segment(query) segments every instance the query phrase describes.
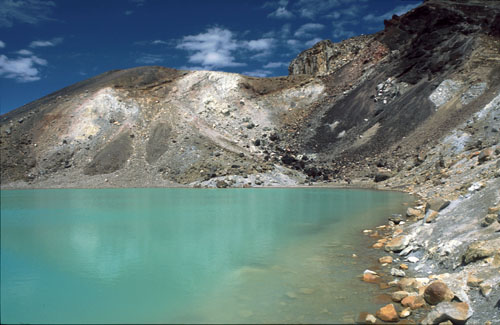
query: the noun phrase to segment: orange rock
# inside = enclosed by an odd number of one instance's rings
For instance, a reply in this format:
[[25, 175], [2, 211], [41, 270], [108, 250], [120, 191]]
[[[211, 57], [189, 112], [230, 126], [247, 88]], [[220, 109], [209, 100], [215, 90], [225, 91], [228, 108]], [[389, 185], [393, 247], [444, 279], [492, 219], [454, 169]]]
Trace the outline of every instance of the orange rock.
[[403, 270], [407, 270], [409, 268], [408, 265], [407, 265], [403, 263], [398, 266]]
[[421, 296], [406, 296], [401, 302], [401, 304], [405, 307], [409, 307], [413, 310], [414, 309], [422, 308], [426, 303], [423, 297]]
[[380, 282], [380, 277], [377, 275], [369, 273], [364, 273], [363, 276], [362, 280], [365, 282], [372, 283], [376, 283]]
[[392, 263], [393, 259], [391, 256], [386, 256], [379, 258], [379, 263], [383, 264], [386, 263]]
[[378, 249], [384, 247], [384, 243], [380, 243], [378, 242], [374, 244], [373, 243], [372, 248], [374, 248]]
[[431, 210], [428, 215], [426, 221], [426, 223], [430, 223], [436, 219], [436, 217], [440, 214], [437, 211]]
[[393, 304], [389, 304], [377, 310], [376, 316], [383, 321], [390, 322], [396, 322], [400, 319]]

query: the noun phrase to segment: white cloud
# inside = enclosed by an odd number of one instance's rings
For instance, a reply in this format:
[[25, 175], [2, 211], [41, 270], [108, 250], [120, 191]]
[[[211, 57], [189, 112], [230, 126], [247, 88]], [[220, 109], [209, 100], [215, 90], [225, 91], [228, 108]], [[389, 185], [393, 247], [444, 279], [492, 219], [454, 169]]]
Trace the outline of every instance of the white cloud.
[[296, 4], [297, 9], [301, 17], [312, 19], [315, 19], [316, 15], [322, 14], [334, 8], [342, 5], [341, 1], [337, 0], [299, 0]]
[[36, 81], [41, 79], [40, 75], [40, 71], [38, 66], [47, 66], [47, 61], [36, 56], [26, 57], [19, 57], [15, 59], [10, 59], [4, 55], [0, 55], [0, 77], [2, 77], [10, 79], [14, 79], [20, 82], [27, 82]]
[[311, 33], [321, 30], [325, 27], [323, 24], [315, 23], [307, 23], [298, 28], [297, 30], [294, 34], [295, 37], [300, 37], [298, 38], [305, 37], [311, 37], [312, 35]]
[[247, 71], [242, 73], [242, 74], [255, 77], [266, 77], [270, 75], [271, 73], [271, 72], [267, 70], [257, 69], [258, 70], [251, 71]]
[[169, 42], [161, 40], [155, 40], [150, 43], [153, 45], [168, 45], [169, 43]]
[[0, 39], [0, 48], [5, 48], [6, 46], [6, 44], [2, 41]]
[[139, 7], [144, 6], [145, 2], [147, 1], [145, 0], [131, 0], [129, 1]]
[[123, 13], [128, 16], [133, 14], [134, 11], [132, 10], [127, 10]]
[[188, 60], [191, 63], [200, 65], [205, 69], [243, 66], [246, 64], [235, 62], [234, 52], [240, 47], [237, 41], [233, 38], [233, 34], [230, 30], [217, 27], [213, 27], [208, 29], [205, 33], [194, 35], [184, 36], [176, 48], [188, 51], [190, 54]]
[[286, 7], [278, 7], [277, 9], [268, 15], [268, 17], [272, 17], [276, 18], [285, 19], [293, 18], [294, 16], [294, 14], [288, 10], [287, 11]]
[[290, 64], [287, 62], [270, 62], [263, 66], [263, 68], [268, 69], [274, 69], [282, 67], [286, 67]]
[[273, 46], [274, 42], [274, 38], [263, 38], [261, 39], [253, 40], [245, 42], [245, 45], [249, 50], [254, 51], [266, 51], [270, 50]]
[[164, 60], [164, 56], [160, 55], [152, 54], [143, 54], [142, 56], [136, 59], [136, 63], [143, 64], [156, 64], [161, 62]]
[[59, 37], [55, 38], [51, 39], [53, 40], [42, 40], [32, 41], [29, 46], [29, 47], [33, 48], [42, 47], [51, 47], [55, 46], [59, 44], [63, 41], [63, 38]]
[[52, 1], [34, 0], [3, 0], [0, 4], [0, 27], [12, 27], [16, 21], [18, 22], [30, 24], [37, 24], [43, 21], [53, 20], [50, 16], [56, 4]]
[[415, 4], [401, 5], [396, 7], [390, 11], [383, 14], [377, 16], [373, 14], [369, 14], [363, 17], [363, 20], [370, 22], [377, 23], [381, 23], [384, 21], [382, 20], [387, 20], [391, 19], [393, 15], [401, 15], [420, 5], [420, 3]]
[[33, 55], [33, 52], [25, 49], [23, 49], [16, 52], [16, 53], [20, 55], [30, 56]]

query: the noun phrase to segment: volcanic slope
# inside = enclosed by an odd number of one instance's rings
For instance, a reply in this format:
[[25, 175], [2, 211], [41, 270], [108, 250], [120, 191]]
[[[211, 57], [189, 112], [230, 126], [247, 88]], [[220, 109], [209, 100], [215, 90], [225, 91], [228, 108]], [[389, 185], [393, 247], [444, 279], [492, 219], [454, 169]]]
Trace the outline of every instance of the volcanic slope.
[[[109, 72], [58, 91], [0, 117], [1, 187], [98, 187], [121, 186], [226, 186], [294, 185], [306, 182], [328, 181], [338, 183], [382, 181], [414, 166], [425, 153], [497, 96], [500, 90], [499, 4], [491, 1], [451, 2], [453, 1], [428, 1], [404, 15], [385, 22], [385, 29], [377, 34], [359, 36], [337, 43], [322, 41], [293, 60], [287, 77], [255, 78], [230, 73], [203, 71], [181, 71], [159, 67], [145, 67]], [[499, 139], [492, 126], [485, 134], [481, 147], [491, 147]]]

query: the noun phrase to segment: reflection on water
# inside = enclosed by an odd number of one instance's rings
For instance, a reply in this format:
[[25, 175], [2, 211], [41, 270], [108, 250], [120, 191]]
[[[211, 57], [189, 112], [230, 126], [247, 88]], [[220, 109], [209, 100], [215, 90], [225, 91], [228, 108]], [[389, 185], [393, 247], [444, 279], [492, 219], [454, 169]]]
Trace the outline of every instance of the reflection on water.
[[2, 191], [1, 242], [1, 267], [2, 275], [1, 302], [2, 322], [140, 323], [149, 322], [349, 322], [354, 314], [352, 303], [362, 308], [374, 307], [368, 295], [360, 292], [372, 289], [355, 277], [367, 266], [350, 257], [354, 253], [363, 257], [364, 239], [359, 233], [363, 228], [377, 225], [388, 214], [402, 208], [401, 203], [409, 198], [398, 193], [352, 190], [304, 189], [245, 189], [223, 190], [166, 189], [110, 189], [104, 190], [58, 190]]

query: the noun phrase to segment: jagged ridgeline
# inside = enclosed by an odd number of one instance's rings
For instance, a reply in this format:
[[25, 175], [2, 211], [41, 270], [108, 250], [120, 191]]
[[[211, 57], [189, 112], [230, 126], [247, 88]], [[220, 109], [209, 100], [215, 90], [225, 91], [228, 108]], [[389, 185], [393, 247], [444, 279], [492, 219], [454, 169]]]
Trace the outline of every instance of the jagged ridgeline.
[[[428, 1], [404, 15], [385, 22], [385, 29], [375, 34], [356, 37], [337, 43], [324, 40], [300, 54], [290, 64], [288, 77], [256, 78], [227, 73], [202, 71], [190, 72], [152, 66], [109, 72], [70, 86], [1, 116], [0, 120], [1, 186], [22, 187], [172, 186], [178, 184], [204, 186], [289, 185], [322, 180], [341, 182], [364, 178], [383, 182], [399, 171], [413, 167], [419, 157], [497, 96], [500, 88], [500, 8], [496, 1]], [[499, 139], [494, 127], [476, 130], [485, 148]]]

